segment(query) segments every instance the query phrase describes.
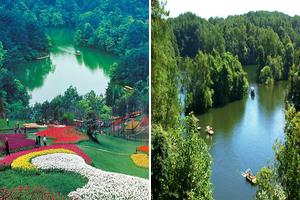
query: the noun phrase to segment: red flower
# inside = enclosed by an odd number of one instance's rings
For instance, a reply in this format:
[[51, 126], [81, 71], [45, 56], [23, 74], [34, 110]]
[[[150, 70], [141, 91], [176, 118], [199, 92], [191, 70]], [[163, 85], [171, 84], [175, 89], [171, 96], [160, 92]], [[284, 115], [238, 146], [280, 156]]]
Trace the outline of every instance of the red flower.
[[149, 146], [139, 146], [137, 149], [142, 152], [147, 153], [149, 152]]
[[74, 127], [70, 126], [65, 126], [67, 127], [51, 127], [45, 130], [38, 132], [37, 135], [42, 136], [46, 136], [51, 138], [55, 138], [54, 143], [75, 143], [79, 141], [88, 139], [88, 137], [82, 133], [76, 130]]

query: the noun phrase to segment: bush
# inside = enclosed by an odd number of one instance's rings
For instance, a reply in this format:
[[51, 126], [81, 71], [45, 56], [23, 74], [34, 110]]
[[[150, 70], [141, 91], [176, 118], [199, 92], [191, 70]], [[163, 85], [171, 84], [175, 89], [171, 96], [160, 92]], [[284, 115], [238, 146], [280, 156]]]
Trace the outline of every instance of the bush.
[[268, 66], [266, 66], [262, 68], [259, 75], [259, 82], [267, 85], [272, 85], [274, 83], [274, 79], [272, 73], [272, 69]]

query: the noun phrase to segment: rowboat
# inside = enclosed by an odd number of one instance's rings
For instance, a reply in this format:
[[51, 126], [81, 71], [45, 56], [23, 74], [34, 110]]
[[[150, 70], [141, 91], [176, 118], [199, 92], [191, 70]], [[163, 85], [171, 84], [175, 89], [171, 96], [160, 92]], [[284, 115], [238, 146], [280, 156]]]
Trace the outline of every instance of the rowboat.
[[78, 49], [75, 54], [78, 56], [82, 55], [81, 54], [81, 53]]
[[250, 92], [251, 96], [254, 97], [255, 95], [255, 91], [254, 87], [251, 87]]
[[213, 135], [214, 133], [213, 129], [211, 128], [213, 127], [207, 126], [206, 125], [205, 133], [206, 131], [209, 135]]
[[257, 180], [256, 182], [256, 176], [252, 173], [251, 169], [248, 169], [242, 174], [246, 179], [247, 180], [251, 183], [254, 184], [256, 184]]

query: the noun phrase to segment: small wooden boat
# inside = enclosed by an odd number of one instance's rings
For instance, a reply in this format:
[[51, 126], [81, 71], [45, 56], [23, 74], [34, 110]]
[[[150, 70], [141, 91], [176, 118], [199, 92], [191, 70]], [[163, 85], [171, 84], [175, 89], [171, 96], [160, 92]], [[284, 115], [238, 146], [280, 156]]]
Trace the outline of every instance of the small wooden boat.
[[44, 55], [46, 56], [42, 56], [35, 59], [40, 60], [47, 58], [51, 57], [49, 56], [51, 55]]
[[254, 87], [251, 87], [250, 92], [251, 96], [254, 97], [255, 95], [255, 91]]
[[81, 54], [81, 53], [78, 49], [76, 52], [77, 57], [78, 56], [82, 55]]
[[256, 176], [254, 175], [253, 174], [251, 170], [252, 169], [247, 169], [244, 174], [244, 175], [247, 181], [248, 180], [250, 183], [255, 184], [256, 184]]
[[207, 126], [206, 125], [205, 133], [206, 131], [209, 135], [213, 135], [214, 133], [213, 129], [211, 128], [213, 127]]
[[125, 87], [124, 85], [124, 89], [128, 91], [132, 91], [134, 89], [131, 87], [126, 85]]

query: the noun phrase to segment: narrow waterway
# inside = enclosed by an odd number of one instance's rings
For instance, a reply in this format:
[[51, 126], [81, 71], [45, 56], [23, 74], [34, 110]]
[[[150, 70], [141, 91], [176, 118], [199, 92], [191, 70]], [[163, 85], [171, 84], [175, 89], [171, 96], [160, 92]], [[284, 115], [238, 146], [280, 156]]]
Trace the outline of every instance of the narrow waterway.
[[267, 86], [257, 85], [253, 79], [256, 67], [248, 66], [244, 68], [248, 73], [250, 85], [254, 87], [256, 94], [254, 98], [247, 96], [242, 100], [231, 103], [223, 107], [212, 109], [208, 112], [199, 116], [201, 126], [204, 127], [208, 125], [212, 126], [215, 132], [213, 136], [209, 137], [204, 133], [202, 133], [203, 137], [210, 147], [210, 151], [214, 161], [212, 175], [212, 182], [214, 186], [214, 198], [217, 200], [250, 200], [255, 198], [256, 187], [247, 182], [243, 176], [241, 176], [241, 172], [249, 168], [256, 174], [263, 166], [273, 162], [274, 154], [272, 147], [276, 139], [283, 139], [283, 133], [285, 120], [284, 117], [284, 101], [287, 84], [287, 82], [281, 82], [277, 83], [273, 86]]
[[[76, 48], [73, 40], [74, 32], [71, 30], [63, 29], [57, 30], [49, 30], [49, 34], [53, 45], [50, 54], [50, 58], [24, 63], [14, 66], [12, 70], [18, 79], [25, 85], [32, 97], [30, 103], [32, 104], [49, 100], [60, 94], [63, 94], [66, 89], [71, 85], [76, 87], [80, 95], [85, 94], [92, 90], [93, 90], [98, 94], [104, 94], [108, 84], [110, 67], [117, 59], [113, 56], [105, 52], [89, 48]], [[80, 51], [82, 55], [75, 55], [76, 50]]]

